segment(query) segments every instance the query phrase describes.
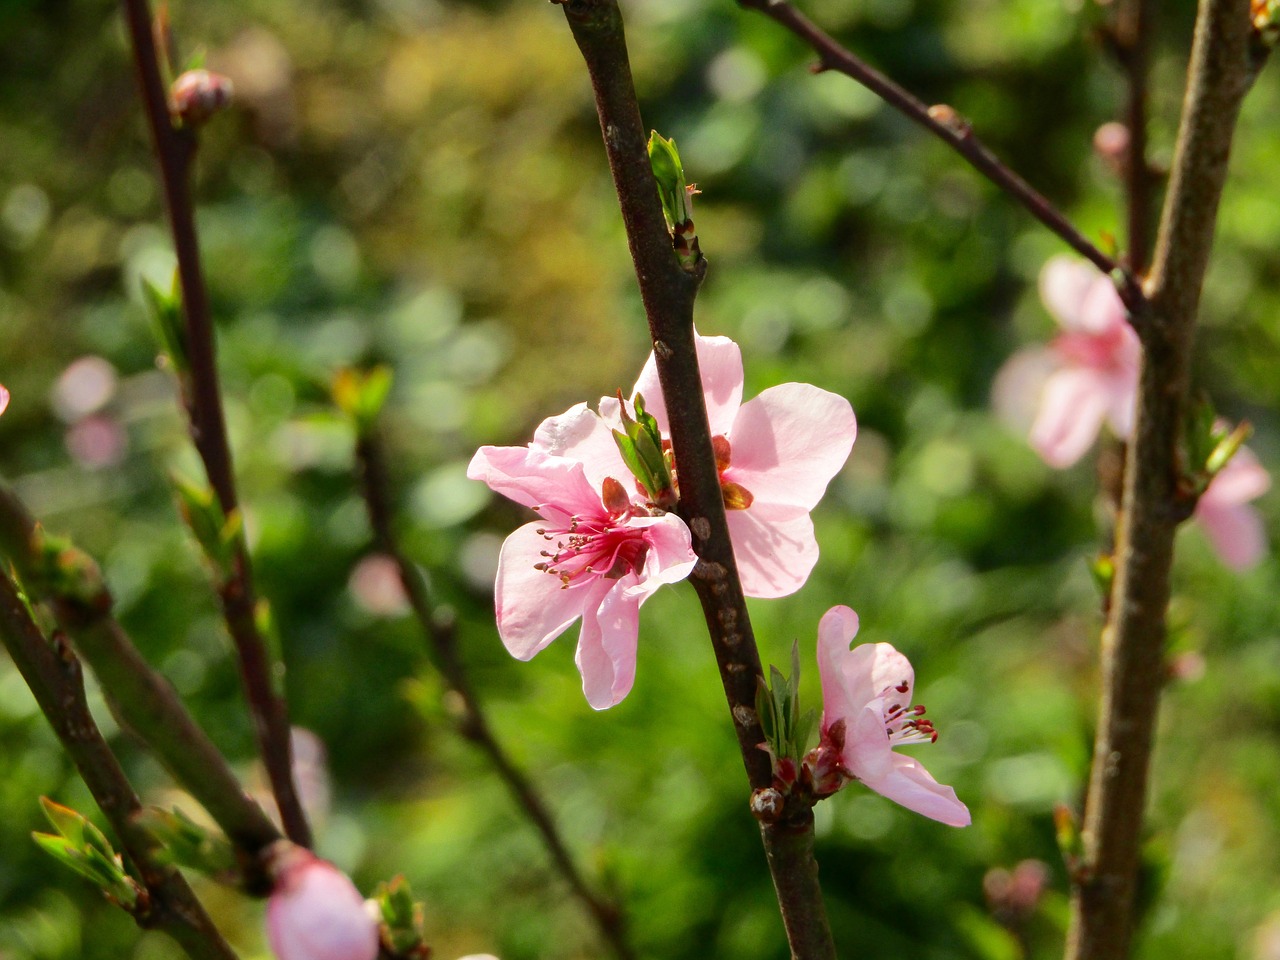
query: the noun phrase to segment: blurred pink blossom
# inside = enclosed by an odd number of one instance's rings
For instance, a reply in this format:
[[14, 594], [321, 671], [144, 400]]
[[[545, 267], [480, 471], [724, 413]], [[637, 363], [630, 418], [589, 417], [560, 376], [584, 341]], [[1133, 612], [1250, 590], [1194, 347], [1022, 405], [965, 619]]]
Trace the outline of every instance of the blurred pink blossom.
[[378, 923], [350, 879], [332, 864], [315, 856], [309, 850], [281, 840], [271, 851], [271, 869], [274, 887], [267, 904], [266, 919], [268, 940], [278, 960], [375, 960], [379, 950]]
[[1029, 348], [1013, 355], [997, 375], [994, 391], [995, 406], [1009, 419], [1018, 421], [1024, 409], [1034, 406], [1037, 410], [1030, 428], [1030, 443], [1049, 465], [1062, 469], [1075, 463], [1095, 441], [1104, 420], [1118, 438], [1127, 439], [1132, 431], [1141, 353], [1140, 344], [1112, 281], [1089, 264], [1064, 256], [1051, 258], [1040, 273], [1040, 291], [1043, 302], [1064, 330], [1047, 348]]
[[530, 659], [581, 617], [582, 623], [576, 657], [586, 698], [595, 710], [616, 704], [628, 694], [634, 681], [639, 607], [661, 585], [680, 581], [690, 574], [696, 561], [688, 528], [674, 513], [657, 513], [627, 493], [636, 486], [603, 419], [581, 403], [563, 414], [543, 421], [528, 447], [482, 447], [473, 457], [466, 475], [540, 514], [540, 519], [518, 528], [503, 542], [495, 588], [495, 604], [499, 634], [508, 650], [520, 660]]
[[1213, 547], [1225, 564], [1235, 570], [1245, 570], [1255, 565], [1266, 552], [1267, 542], [1261, 517], [1249, 503], [1267, 491], [1271, 484], [1270, 477], [1251, 450], [1242, 446], [1214, 478], [1198, 500], [1194, 515]]
[[0, 414], [3, 414], [7, 407], [10, 400], [10, 392], [0, 383]]
[[805, 758], [819, 793], [833, 792], [852, 778], [914, 812], [951, 826], [968, 826], [971, 821], [969, 811], [950, 787], [941, 785], [914, 759], [893, 751], [898, 746], [935, 741], [937, 734], [921, 706], [911, 707], [914, 673], [908, 660], [888, 643], [862, 644], [849, 649], [859, 627], [857, 614], [847, 606], [835, 606], [824, 615], [818, 627], [818, 662], [824, 699], [820, 744]]
[[[819, 556], [810, 514], [848, 458], [856, 435], [856, 417], [847, 399], [809, 384], [787, 383], [770, 387], [743, 405], [744, 374], [740, 347], [729, 338], [696, 336], [696, 348], [735, 557], [746, 596], [772, 599], [793, 593], [805, 583]], [[669, 436], [667, 414], [652, 353], [630, 395], [640, 394], [665, 435]], [[616, 423], [618, 400], [605, 398], [599, 407], [604, 418]]]

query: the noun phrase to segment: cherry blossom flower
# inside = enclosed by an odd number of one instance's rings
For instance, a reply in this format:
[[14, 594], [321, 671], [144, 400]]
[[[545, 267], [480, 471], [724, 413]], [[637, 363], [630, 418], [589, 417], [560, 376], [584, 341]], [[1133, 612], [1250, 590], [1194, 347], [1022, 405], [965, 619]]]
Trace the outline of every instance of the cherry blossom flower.
[[805, 758], [819, 794], [833, 792], [852, 778], [908, 809], [948, 825], [967, 826], [971, 821], [969, 811], [950, 787], [938, 784], [916, 759], [894, 752], [897, 746], [934, 741], [938, 737], [922, 706], [911, 707], [914, 673], [907, 659], [888, 643], [862, 644], [849, 649], [859, 625], [857, 614], [847, 606], [834, 606], [823, 616], [818, 628], [818, 662], [823, 694], [823, 711], [820, 744]]
[[9, 404], [10, 398], [10, 392], [2, 385], [0, 385], [0, 414], [3, 414]]
[[1040, 275], [1040, 291], [1043, 302], [1064, 330], [1047, 348], [1033, 348], [1015, 353], [997, 375], [994, 391], [996, 407], [1014, 421], [1031, 396], [1038, 396], [1038, 410], [1030, 429], [1030, 443], [1047, 463], [1059, 469], [1073, 465], [1092, 444], [1105, 420], [1118, 438], [1128, 439], [1133, 427], [1141, 350], [1137, 335], [1128, 323], [1126, 310], [1111, 280], [1090, 265], [1063, 255], [1048, 260]]
[[278, 960], [375, 960], [379, 949], [378, 923], [350, 879], [332, 864], [313, 855], [309, 850], [281, 840], [271, 850], [271, 871], [275, 886], [268, 900], [266, 915], [268, 940]]
[[1267, 542], [1261, 517], [1249, 503], [1267, 491], [1271, 483], [1270, 476], [1248, 447], [1241, 447], [1215, 476], [1198, 500], [1194, 515], [1215, 550], [1226, 565], [1235, 570], [1245, 570], [1255, 565], [1266, 552]]
[[[740, 347], [729, 338], [696, 336], [696, 347], [734, 553], [746, 596], [773, 599], [794, 593], [805, 583], [819, 556], [810, 513], [850, 454], [856, 435], [856, 417], [847, 399], [808, 384], [787, 383], [768, 388], [747, 403], [742, 403], [744, 376]], [[640, 394], [665, 435], [669, 436], [667, 414], [652, 353], [631, 394]], [[604, 419], [617, 422], [619, 401], [605, 398], [599, 408]]]
[[576, 659], [588, 703], [597, 710], [613, 706], [627, 695], [634, 681], [639, 607], [659, 586], [687, 578], [696, 561], [688, 528], [675, 514], [660, 512], [627, 493], [636, 487], [606, 423], [582, 403], [543, 422], [528, 447], [482, 447], [473, 457], [466, 475], [538, 513], [540, 518], [517, 529], [503, 542], [495, 588], [495, 604], [499, 634], [508, 650], [519, 659], [529, 660], [578, 619], [582, 620]]

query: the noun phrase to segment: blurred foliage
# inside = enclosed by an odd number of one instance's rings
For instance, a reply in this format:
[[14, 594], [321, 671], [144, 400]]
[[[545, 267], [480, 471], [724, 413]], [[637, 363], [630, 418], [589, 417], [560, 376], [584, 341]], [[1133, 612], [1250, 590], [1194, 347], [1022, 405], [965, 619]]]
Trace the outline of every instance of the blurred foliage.
[[[184, 56], [198, 49], [236, 84], [237, 106], [205, 131], [199, 162], [200, 225], [251, 549], [283, 636], [293, 717], [327, 744], [334, 793], [319, 845], [366, 889], [400, 872], [425, 899], [427, 931], [441, 958], [488, 949], [508, 960], [600, 957], [591, 929], [497, 779], [451, 728], [420, 639], [375, 560], [352, 471], [352, 431], [326, 399], [336, 369], [383, 362], [396, 370], [386, 415], [405, 543], [458, 618], [460, 642], [500, 734], [545, 789], [576, 854], [624, 898], [641, 954], [669, 958], [783, 958], [785, 946], [711, 656], [691, 590], [666, 590], [645, 607], [636, 690], [617, 709], [594, 715], [579, 693], [571, 633], [527, 665], [510, 661], [494, 633], [490, 586], [499, 543], [523, 515], [463, 476], [479, 443], [523, 443], [540, 418], [631, 385], [648, 346], [583, 68], [558, 10], [545, 4], [419, 0], [212, 0], [173, 9]], [[748, 395], [782, 380], [806, 380], [850, 397], [861, 421], [855, 452], [815, 516], [823, 559], [800, 595], [752, 606], [765, 660], [782, 665], [799, 639], [809, 704], [819, 695], [812, 654], [818, 616], [838, 601], [860, 611], [865, 641], [891, 641], [910, 656], [941, 738], [925, 760], [974, 810], [974, 827], [950, 831], [854, 787], [818, 807], [819, 859], [842, 955], [989, 960], [1056, 957], [1064, 928], [1066, 879], [1054, 845], [1053, 804], [1078, 804], [1086, 774], [1097, 686], [1098, 598], [1088, 571], [1108, 522], [1089, 464], [1055, 474], [988, 411], [992, 375], [1014, 349], [1052, 334], [1033, 280], [1060, 244], [947, 151], [837, 74], [810, 75], [806, 51], [765, 20], [709, 0], [633, 0], [625, 9], [646, 122], [676, 139], [699, 196], [697, 230], [712, 266], [698, 306], [701, 331], [735, 336], [746, 352]], [[139, 281], [167, 282], [173, 266], [118, 12], [107, 0], [8, 0], [0, 8], [0, 377], [14, 395], [0, 426], [0, 467], [45, 522], [100, 558], [125, 624], [222, 746], [251, 775], [251, 736], [227, 645], [197, 552], [179, 522], [168, 473], [193, 466], [169, 375], [157, 369]], [[1168, 690], [1150, 804], [1151, 896], [1140, 957], [1273, 960], [1280, 937], [1280, 667], [1274, 559], [1242, 577], [1225, 571], [1194, 527], [1180, 535], [1170, 647], [1204, 673]], [[1122, 232], [1120, 186], [1089, 149], [1094, 128], [1118, 114], [1123, 79], [1097, 37], [1113, 11], [1090, 0], [811, 0], [810, 15], [927, 100], [952, 103], [990, 144], [1095, 236]], [[1266, 70], [1246, 103], [1205, 301], [1197, 376], [1224, 415], [1253, 420], [1262, 461], [1280, 463], [1280, 257], [1276, 73]], [[0, 675], [0, 957], [11, 960], [177, 956], [36, 849], [40, 795], [97, 814], [8, 662]], [[1168, 163], [1193, 10], [1180, 0], [1161, 6], [1153, 91], [1153, 156]], [[210, 907], [246, 957], [264, 956], [259, 906], [205, 885]], [[1048, 864], [1048, 892], [1019, 913], [989, 902], [999, 873], [1031, 858]], [[147, 799], [194, 810], [102, 709], [101, 719]], [[1276, 534], [1275, 494], [1259, 503]]]

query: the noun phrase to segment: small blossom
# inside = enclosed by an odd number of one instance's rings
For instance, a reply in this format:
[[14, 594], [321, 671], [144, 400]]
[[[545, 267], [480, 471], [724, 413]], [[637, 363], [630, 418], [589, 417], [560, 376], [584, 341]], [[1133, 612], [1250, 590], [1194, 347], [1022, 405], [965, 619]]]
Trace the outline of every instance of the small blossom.
[[922, 706], [911, 706], [914, 673], [908, 660], [888, 643], [850, 645], [858, 631], [858, 616], [849, 606], [835, 606], [826, 613], [818, 626], [818, 660], [823, 696], [820, 744], [806, 758], [817, 793], [830, 793], [852, 779], [915, 812], [948, 825], [967, 826], [971, 821], [969, 811], [950, 787], [941, 785], [913, 758], [894, 752], [897, 746], [936, 741], [937, 733]]
[[270, 869], [275, 884], [267, 904], [266, 919], [268, 939], [277, 960], [375, 960], [379, 949], [378, 924], [350, 879], [332, 864], [316, 857], [309, 850], [281, 840], [272, 848]]
[[1030, 443], [1049, 465], [1062, 469], [1074, 464], [1094, 442], [1105, 420], [1118, 438], [1125, 439], [1132, 433], [1141, 353], [1140, 344], [1112, 281], [1089, 265], [1064, 256], [1050, 259], [1040, 274], [1040, 294], [1047, 308], [1065, 330], [1046, 348], [1034, 348], [1016, 353], [998, 373], [994, 390], [996, 407], [1012, 419], [1019, 419], [1019, 410], [1038, 394], [1038, 409], [1030, 430]]
[[527, 447], [482, 447], [473, 457], [466, 475], [539, 514], [540, 519], [520, 527], [503, 542], [495, 588], [495, 604], [499, 634], [510, 653], [527, 661], [581, 617], [582, 623], [576, 657], [586, 699], [597, 710], [617, 704], [630, 690], [634, 681], [639, 607], [659, 586], [686, 578], [696, 562], [688, 528], [675, 514], [659, 511], [626, 492], [635, 486], [607, 425], [581, 403], [560, 416], [544, 421]]
[[[788, 383], [768, 388], [747, 403], [742, 403], [744, 376], [740, 347], [729, 338], [696, 336], [696, 348], [732, 544], [744, 591], [748, 597], [773, 598], [792, 594], [805, 583], [819, 556], [810, 513], [848, 457], [856, 436], [856, 417], [847, 399], [808, 384]], [[667, 413], [659, 383], [655, 358], [651, 354], [631, 394], [641, 394], [665, 435], [669, 436]], [[599, 409], [607, 421], [619, 419], [618, 400], [604, 399]]]
[[1233, 570], [1244, 570], [1256, 565], [1266, 552], [1267, 540], [1261, 517], [1249, 503], [1269, 490], [1271, 482], [1268, 474], [1251, 450], [1242, 446], [1215, 476], [1198, 500], [1194, 516], [1223, 562]]

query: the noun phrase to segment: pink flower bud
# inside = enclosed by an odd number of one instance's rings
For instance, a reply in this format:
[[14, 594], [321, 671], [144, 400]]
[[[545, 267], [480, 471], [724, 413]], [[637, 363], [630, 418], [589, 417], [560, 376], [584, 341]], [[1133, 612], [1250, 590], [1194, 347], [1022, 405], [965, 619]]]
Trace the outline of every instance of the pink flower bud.
[[0, 414], [3, 414], [9, 403], [10, 397], [9, 391], [2, 385], [0, 385]]
[[375, 960], [379, 949], [378, 924], [350, 879], [332, 864], [315, 856], [309, 850], [281, 840], [269, 851], [270, 871], [274, 881], [274, 889], [268, 901], [266, 920], [268, 940], [278, 960]]
[[170, 89], [171, 111], [185, 126], [198, 126], [230, 104], [234, 87], [229, 78], [203, 69], [185, 71], [175, 80]]

